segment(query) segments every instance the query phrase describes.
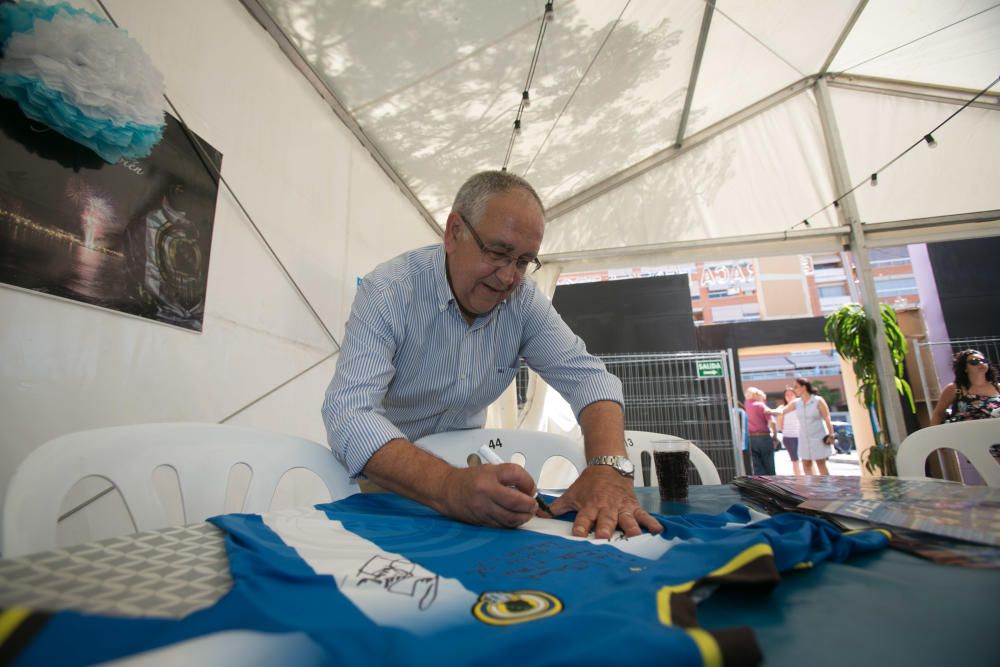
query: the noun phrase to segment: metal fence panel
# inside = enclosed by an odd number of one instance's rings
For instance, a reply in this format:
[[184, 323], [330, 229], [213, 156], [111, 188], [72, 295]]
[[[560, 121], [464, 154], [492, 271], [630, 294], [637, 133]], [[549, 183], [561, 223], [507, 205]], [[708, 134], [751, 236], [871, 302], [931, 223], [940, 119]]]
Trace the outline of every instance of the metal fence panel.
[[[609, 371], [621, 379], [625, 398], [625, 429], [667, 434], [685, 438], [700, 447], [714, 462], [724, 484], [745, 472], [742, 454], [742, 436], [736, 420], [735, 381], [730, 350], [717, 352], [598, 355]], [[522, 361], [517, 380], [518, 408], [522, 409], [526, 401], [529, 367]], [[691, 466], [689, 476], [691, 483], [698, 483], [697, 474]]]
[[[718, 352], [599, 355], [609, 371], [621, 379], [625, 398], [625, 428], [673, 435], [689, 440], [705, 451], [715, 464], [724, 484], [744, 472], [741, 445], [734, 436], [734, 401], [730, 352]], [[692, 468], [689, 474], [693, 483], [697, 475]]]

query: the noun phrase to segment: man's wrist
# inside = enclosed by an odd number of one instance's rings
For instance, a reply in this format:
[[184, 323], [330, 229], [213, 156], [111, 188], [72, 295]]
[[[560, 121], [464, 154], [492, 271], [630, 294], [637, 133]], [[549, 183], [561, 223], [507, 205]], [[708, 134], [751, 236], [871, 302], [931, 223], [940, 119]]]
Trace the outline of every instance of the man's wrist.
[[634, 479], [635, 468], [634, 465], [628, 457], [623, 455], [600, 455], [588, 459], [588, 468], [608, 468], [616, 474], [624, 478]]
[[595, 465], [597, 466], [588, 466], [583, 472], [578, 479], [585, 477], [592, 479], [624, 486], [631, 488], [634, 486], [634, 479], [629, 478], [624, 476], [607, 466]]

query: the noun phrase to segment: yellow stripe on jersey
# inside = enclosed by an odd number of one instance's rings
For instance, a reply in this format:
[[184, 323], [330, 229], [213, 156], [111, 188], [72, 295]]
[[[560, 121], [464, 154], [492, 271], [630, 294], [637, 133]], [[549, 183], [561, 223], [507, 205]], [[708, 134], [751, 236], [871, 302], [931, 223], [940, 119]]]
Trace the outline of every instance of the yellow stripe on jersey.
[[[728, 575], [746, 566], [750, 563], [762, 557], [773, 557], [773, 550], [769, 543], [759, 543], [748, 548], [739, 553], [724, 564], [704, 577], [708, 580]], [[672, 595], [688, 593], [698, 581], [689, 581], [678, 584], [661, 587], [658, 591], [656, 599], [658, 618], [662, 625], [673, 625], [671, 605]]]
[[668, 626], [673, 625], [671, 607], [671, 597], [675, 594], [679, 594], [686, 593], [692, 589], [696, 582], [690, 581], [681, 584], [661, 587], [657, 593], [656, 603], [657, 603], [658, 618], [661, 623]]
[[701, 654], [704, 667], [721, 667], [724, 665], [722, 651], [717, 641], [711, 634], [704, 630], [697, 628], [691, 628], [684, 631], [690, 636], [697, 646]]
[[707, 578], [712, 578], [727, 575], [744, 567], [751, 562], [763, 556], [773, 556], [773, 550], [769, 543], [761, 543], [752, 546], [741, 552], [724, 565], [709, 574]]
[[893, 537], [892, 533], [888, 530], [883, 528], [872, 528], [870, 529], [861, 529], [846, 531], [842, 534], [848, 535], [861, 534], [861, 533], [872, 532], [872, 531], [882, 533], [891, 541]]
[[17, 629], [21, 624], [31, 613], [28, 609], [15, 607], [7, 610], [0, 614], [0, 644], [3, 644]]

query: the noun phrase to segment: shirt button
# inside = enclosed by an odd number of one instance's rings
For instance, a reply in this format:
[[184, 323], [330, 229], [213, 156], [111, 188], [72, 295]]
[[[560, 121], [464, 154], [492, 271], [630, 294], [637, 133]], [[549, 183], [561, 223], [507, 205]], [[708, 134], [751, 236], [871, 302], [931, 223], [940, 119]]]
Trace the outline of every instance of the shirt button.
[[466, 375], [463, 373], [459, 375], [459, 379], [461, 380], [465, 380], [466, 379]]

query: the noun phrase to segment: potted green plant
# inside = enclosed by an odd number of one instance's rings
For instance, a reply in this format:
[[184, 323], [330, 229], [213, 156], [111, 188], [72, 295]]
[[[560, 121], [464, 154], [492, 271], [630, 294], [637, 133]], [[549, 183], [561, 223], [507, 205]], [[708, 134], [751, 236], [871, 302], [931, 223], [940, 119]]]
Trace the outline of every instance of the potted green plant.
[[[895, 450], [880, 425], [885, 423], [885, 414], [882, 395], [879, 388], [873, 349], [875, 333], [875, 323], [860, 304], [850, 302], [827, 316], [824, 331], [826, 339], [833, 344], [838, 354], [850, 361], [858, 381], [858, 397], [869, 410], [876, 442], [862, 454], [863, 463], [869, 472], [879, 471], [882, 475], [896, 475]], [[892, 308], [885, 304], [879, 304], [895, 377], [896, 390], [907, 398], [911, 411], [916, 411], [910, 387], [903, 377], [907, 344]]]

